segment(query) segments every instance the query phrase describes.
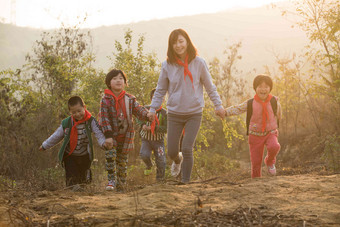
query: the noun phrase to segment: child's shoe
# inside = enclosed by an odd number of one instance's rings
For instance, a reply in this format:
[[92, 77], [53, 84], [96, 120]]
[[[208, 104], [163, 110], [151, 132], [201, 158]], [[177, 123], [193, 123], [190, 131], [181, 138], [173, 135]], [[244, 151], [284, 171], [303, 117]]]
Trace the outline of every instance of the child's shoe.
[[106, 187], [106, 191], [113, 191], [115, 187], [115, 182], [113, 180], [109, 180], [107, 186]]
[[179, 174], [181, 169], [181, 165], [183, 161], [183, 156], [181, 152], [179, 152], [179, 156], [180, 162], [181, 163], [177, 164], [173, 161], [171, 168], [171, 174], [173, 177], [177, 177]]
[[152, 172], [152, 170], [150, 169], [145, 169], [144, 171], [144, 175], [147, 176], [149, 176]]
[[274, 163], [273, 165], [269, 166], [268, 165], [268, 170], [269, 174], [273, 175], [274, 177], [276, 174], [276, 168]]

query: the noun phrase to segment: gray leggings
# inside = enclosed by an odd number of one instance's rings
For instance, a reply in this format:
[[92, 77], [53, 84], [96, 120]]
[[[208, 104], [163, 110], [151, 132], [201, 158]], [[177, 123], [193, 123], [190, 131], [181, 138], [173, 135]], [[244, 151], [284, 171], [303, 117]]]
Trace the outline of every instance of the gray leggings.
[[[168, 129], [167, 133], [168, 141], [167, 139], [168, 152], [168, 156], [173, 160], [178, 161], [178, 155], [180, 149], [183, 155], [182, 172], [182, 182], [189, 182], [192, 170], [193, 164], [193, 148], [196, 138], [198, 132], [200, 127], [202, 117], [202, 113], [186, 115], [179, 115], [168, 113]], [[181, 150], [179, 147], [180, 140], [184, 127], [185, 129], [185, 133], [183, 138]]]

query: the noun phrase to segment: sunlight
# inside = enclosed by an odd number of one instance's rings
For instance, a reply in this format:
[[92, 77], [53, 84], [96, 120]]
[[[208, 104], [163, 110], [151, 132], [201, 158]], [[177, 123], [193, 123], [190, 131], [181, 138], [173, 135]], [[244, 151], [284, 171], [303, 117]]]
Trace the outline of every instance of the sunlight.
[[11, 1], [15, 2], [16, 24], [19, 26], [41, 28], [52, 28], [59, 27], [63, 23], [67, 25], [75, 25], [84, 18], [87, 17], [86, 23], [81, 26], [90, 28], [102, 26], [107, 26], [115, 24], [124, 24], [137, 22], [147, 20], [198, 14], [205, 13], [211, 13], [226, 10], [257, 7], [276, 2], [280, 0], [259, 0], [255, 1], [249, 0], [230, 1], [210, 0], [208, 5], [204, 0], [189, 0], [187, 1], [175, 0], [170, 4], [164, 4], [168, 2], [153, 0], [149, 0], [141, 1], [137, 0], [115, 1], [96, 1], [95, 5], [93, 1], [87, 0], [80, 1], [78, 0], [63, 0], [57, 1], [47, 0], [33, 0], [29, 1], [21, 0], [0, 0], [1, 5], [0, 14], [1, 21], [7, 23], [11, 23]]

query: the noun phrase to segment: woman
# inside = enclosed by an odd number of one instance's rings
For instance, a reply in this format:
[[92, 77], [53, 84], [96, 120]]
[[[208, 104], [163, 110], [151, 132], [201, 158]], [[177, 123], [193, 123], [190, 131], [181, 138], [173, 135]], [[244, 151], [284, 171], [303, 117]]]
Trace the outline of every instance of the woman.
[[[168, 114], [168, 155], [173, 161], [171, 169], [171, 175], [176, 176], [180, 174], [182, 164], [182, 183], [189, 183], [193, 165], [193, 147], [201, 122], [204, 104], [203, 85], [215, 107], [215, 111], [217, 115], [223, 118], [225, 113], [220, 97], [213, 82], [207, 66], [205, 62], [202, 58], [197, 56], [197, 50], [186, 32], [182, 29], [177, 29], [172, 31], [169, 37], [168, 43], [167, 60], [162, 63], [161, 72], [148, 115], [151, 120], [155, 120], [155, 112], [161, 106], [163, 99], [167, 92], [169, 95], [167, 104]], [[184, 129], [185, 129], [181, 150], [179, 148], [179, 142]], [[178, 151], [182, 150], [182, 155]]]

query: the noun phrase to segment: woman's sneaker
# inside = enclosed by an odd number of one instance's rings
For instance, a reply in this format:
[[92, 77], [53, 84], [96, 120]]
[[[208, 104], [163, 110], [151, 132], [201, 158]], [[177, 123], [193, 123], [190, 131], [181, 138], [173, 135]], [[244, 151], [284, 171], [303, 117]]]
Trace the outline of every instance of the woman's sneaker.
[[274, 163], [273, 165], [269, 166], [268, 165], [268, 170], [269, 174], [273, 175], [274, 177], [276, 174], [276, 168]]
[[181, 163], [177, 164], [173, 161], [171, 168], [171, 174], [173, 177], [177, 177], [179, 174], [181, 170], [181, 165], [183, 161], [183, 156], [181, 152], [179, 152], [179, 156], [178, 154], [180, 161], [180, 162]]
[[113, 191], [115, 188], [115, 182], [113, 180], [109, 180], [107, 186], [106, 187], [106, 191]]

